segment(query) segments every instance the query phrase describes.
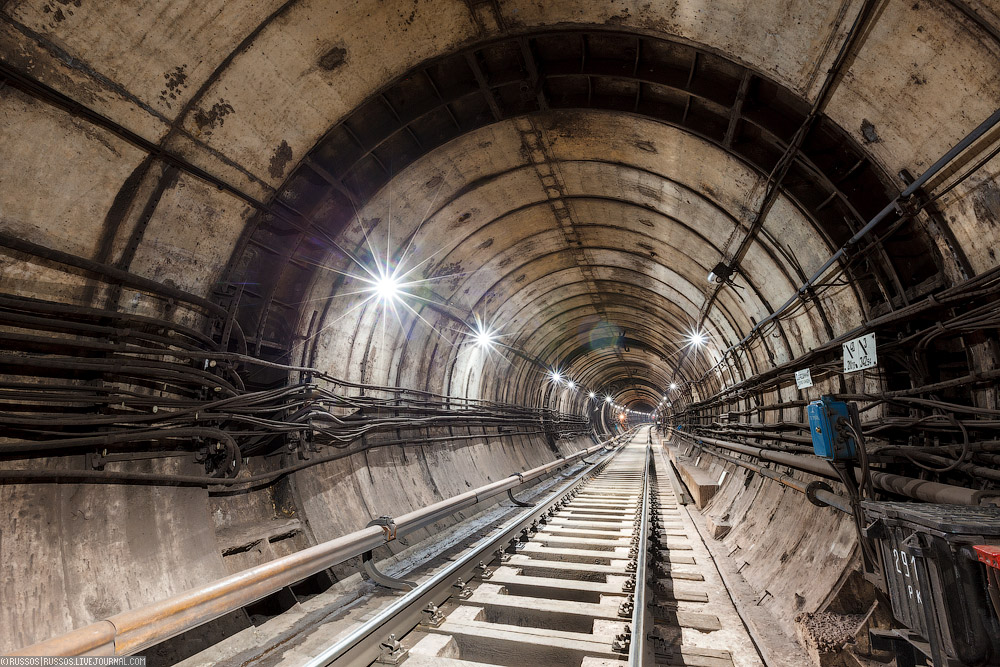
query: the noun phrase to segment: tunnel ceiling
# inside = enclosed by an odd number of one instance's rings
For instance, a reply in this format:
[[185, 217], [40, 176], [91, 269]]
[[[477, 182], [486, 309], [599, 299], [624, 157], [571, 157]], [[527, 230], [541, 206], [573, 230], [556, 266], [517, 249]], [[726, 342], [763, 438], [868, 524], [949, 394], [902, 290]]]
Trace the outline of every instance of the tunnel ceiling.
[[[726, 349], [764, 318], [907, 183], [904, 169], [917, 172], [990, 112], [997, 93], [995, 27], [980, 15], [947, 2], [880, 4], [831, 85], [832, 93], [796, 152], [761, 228], [746, 239], [778, 163], [807, 118], [861, 3], [788, 2], [764, 9], [719, 3], [712, 11], [661, 4], [499, 2], [319, 3], [292, 2], [124, 10], [111, 6], [9, 2], [3, 7], [3, 72], [12, 113], [5, 122], [29, 140], [32, 168], [3, 172], [7, 185], [32, 193], [4, 216], [7, 231], [208, 297], [234, 313], [252, 353], [265, 359], [317, 365], [351, 379], [514, 401], [578, 401], [544, 379], [555, 368], [581, 384], [632, 405], [655, 406], [669, 383], [704, 378]], [[907, 220], [862, 253], [849, 270], [850, 280], [770, 332], [743, 364], [714, 371], [724, 383], [795, 356], [870, 317], [900, 307], [944, 282], [990, 264], [990, 237], [969, 233], [970, 206], [958, 202], [957, 216]], [[421, 281], [397, 317], [367, 302], [350, 274], [374, 263], [373, 250]], [[18, 291], [38, 297], [143, 304], [129, 292], [96, 293], [84, 277], [54, 279], [51, 270], [15, 260]], [[478, 316], [495, 328], [500, 345], [492, 356], [467, 350], [468, 328]], [[747, 244], [732, 284], [715, 289], [705, 276]], [[59, 182], [60, 160], [107, 166], [72, 183]], [[700, 326], [711, 336], [707, 348], [694, 350], [686, 338]], [[282, 381], [278, 371], [251, 378], [261, 386]]]
[[[577, 29], [521, 35], [484, 44], [423, 64], [393, 82], [328, 131], [279, 190], [280, 215], [262, 215], [233, 271], [230, 282], [246, 286], [239, 295], [240, 317], [262, 351], [289, 347], [305, 310], [315, 331], [343, 331], [354, 341], [365, 324], [346, 317], [357, 302], [328, 300], [314, 290], [304, 309], [300, 289], [326, 267], [359, 274], [358, 262], [371, 266], [371, 249], [384, 254], [387, 238], [393, 266], [409, 251], [403, 269], [418, 263], [430, 294], [414, 304], [446, 341], [461, 343], [462, 324], [483, 318], [534, 372], [556, 368], [584, 386], [627, 401], [640, 396], [654, 406], [668, 384], [698, 378], [719, 358], [691, 347], [688, 338], [700, 326], [723, 348], [735, 342], [897, 193], [888, 179], [848, 134], [824, 117], [804, 144], [786, 178], [780, 202], [744, 262], [735, 287], [725, 289], [701, 326], [709, 273], [747, 232], [766, 180], [810, 109], [807, 102], [749, 69], [693, 46], [629, 33]], [[938, 272], [930, 240], [918, 229], [908, 229], [878, 250], [856, 275], [854, 297], [866, 310], [901, 298], [903, 285], [915, 285]], [[332, 294], [350, 293], [362, 283], [341, 277], [322, 285]], [[432, 342], [416, 356], [435, 360], [448, 353]], [[407, 345], [414, 346], [413, 319], [404, 311]], [[506, 400], [531, 390], [522, 376]], [[457, 394], [471, 390], [445, 382]]]

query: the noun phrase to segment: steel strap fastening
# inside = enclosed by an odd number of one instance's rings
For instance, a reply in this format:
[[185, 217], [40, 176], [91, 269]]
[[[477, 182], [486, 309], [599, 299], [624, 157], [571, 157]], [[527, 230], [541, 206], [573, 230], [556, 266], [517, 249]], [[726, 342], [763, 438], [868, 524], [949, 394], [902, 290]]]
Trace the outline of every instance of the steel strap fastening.
[[379, 526], [382, 528], [385, 535], [386, 542], [394, 541], [396, 537], [397, 527], [393, 518], [389, 516], [381, 516], [367, 523], [366, 527]]

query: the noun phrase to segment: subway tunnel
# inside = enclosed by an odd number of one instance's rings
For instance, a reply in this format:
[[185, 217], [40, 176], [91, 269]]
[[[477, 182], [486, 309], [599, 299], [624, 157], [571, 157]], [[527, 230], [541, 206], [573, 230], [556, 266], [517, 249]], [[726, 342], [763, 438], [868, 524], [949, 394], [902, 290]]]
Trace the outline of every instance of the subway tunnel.
[[[992, 0], [693, 1], [369, 0], [156, 1], [3, 0], [0, 14], [0, 652], [14, 656], [141, 656], [151, 665], [403, 664], [420, 665], [1000, 665], [1000, 183], [1000, 6]], [[602, 521], [622, 524], [606, 546]]]

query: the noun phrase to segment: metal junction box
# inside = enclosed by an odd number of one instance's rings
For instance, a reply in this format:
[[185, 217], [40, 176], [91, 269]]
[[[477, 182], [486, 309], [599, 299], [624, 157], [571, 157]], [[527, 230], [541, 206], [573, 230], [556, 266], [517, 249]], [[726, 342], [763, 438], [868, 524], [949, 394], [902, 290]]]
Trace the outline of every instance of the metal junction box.
[[982, 507], [958, 505], [862, 501], [867, 527], [865, 533], [877, 546], [894, 617], [930, 643], [933, 665], [949, 666], [957, 665], [980, 666], [1000, 664], [1000, 622], [990, 603], [985, 566], [979, 562], [973, 545], [1000, 544], [1000, 507]]
[[847, 404], [842, 401], [837, 401], [828, 396], [822, 396], [820, 399], [809, 404], [807, 409], [811, 435], [815, 454], [827, 460], [838, 460], [853, 459], [856, 454], [856, 444], [853, 437], [849, 435], [847, 430], [838, 423], [842, 419], [851, 422]]

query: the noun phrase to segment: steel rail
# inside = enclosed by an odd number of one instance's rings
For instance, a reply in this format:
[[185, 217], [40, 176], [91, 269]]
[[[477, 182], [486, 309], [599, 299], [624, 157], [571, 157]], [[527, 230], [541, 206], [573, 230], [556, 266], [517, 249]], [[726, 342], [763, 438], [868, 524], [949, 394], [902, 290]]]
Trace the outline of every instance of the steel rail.
[[647, 633], [645, 629], [647, 574], [649, 519], [651, 499], [650, 469], [652, 448], [647, 442], [644, 453], [641, 515], [637, 560], [636, 558], [635, 587], [633, 597], [633, 606], [631, 622], [631, 638], [629, 646], [628, 667], [644, 667], [652, 663], [648, 654]]
[[506, 478], [390, 520], [393, 528], [375, 525], [305, 549], [153, 603], [120, 613], [65, 634], [20, 649], [6, 655], [28, 656], [130, 655], [239, 609], [316, 573], [386, 544], [390, 541], [506, 491], [533, 481], [562, 467], [617, 444], [631, 432], [627, 433], [522, 473], [515, 473]]
[[[481, 563], [490, 563], [498, 547], [518, 537], [523, 529], [548, 512], [586, 478], [590, 478], [604, 467], [620, 452], [620, 448], [601, 461], [597, 461], [589, 468], [577, 474], [571, 481], [504, 525], [496, 535], [486, 537], [475, 545], [463, 556], [394, 602], [367, 622], [342, 638], [306, 663], [304, 667], [323, 667], [334, 664], [347, 667], [358, 667], [372, 664], [379, 656], [382, 642], [391, 635], [401, 637], [413, 629], [423, 620], [430, 620], [431, 612], [425, 610], [431, 605], [439, 606], [455, 592], [455, 582], [468, 580]], [[630, 432], [613, 438], [620, 441], [625, 435], [632, 437]]]
[[661, 441], [658, 447], [658, 456], [663, 466], [671, 485], [673, 488], [679, 505], [685, 506], [693, 502], [693, 501], [686, 487], [680, 481], [672, 463], [664, 452], [665, 448]]

